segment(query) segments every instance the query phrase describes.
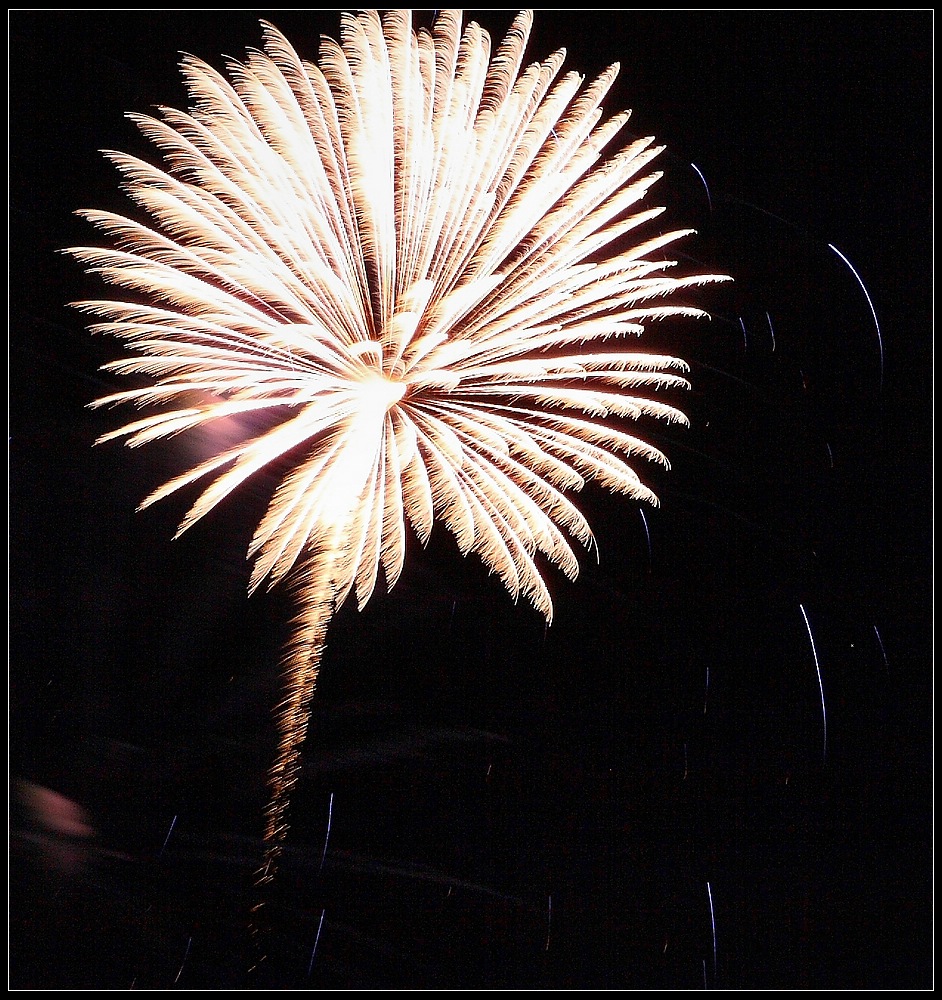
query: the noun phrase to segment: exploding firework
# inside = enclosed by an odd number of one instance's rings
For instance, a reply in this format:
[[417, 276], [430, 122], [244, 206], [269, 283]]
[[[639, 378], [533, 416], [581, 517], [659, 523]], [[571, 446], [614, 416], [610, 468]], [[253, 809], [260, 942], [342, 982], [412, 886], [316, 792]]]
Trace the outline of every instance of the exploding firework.
[[403, 570], [408, 526], [424, 544], [438, 519], [451, 531], [462, 554], [476, 553], [516, 599], [523, 595], [549, 622], [553, 608], [541, 565], [547, 559], [572, 579], [579, 569], [572, 543], [591, 544], [591, 529], [571, 498], [589, 479], [638, 501], [658, 502], [629, 461], [667, 459], [626, 427], [637, 418], [686, 421], [670, 397], [687, 385], [683, 360], [624, 349], [650, 320], [704, 314], [676, 297], [683, 289], [725, 279], [709, 274], [675, 275], [664, 250], [687, 233], [650, 226], [663, 209], [644, 206], [660, 147], [650, 137], [618, 141], [629, 112], [606, 117], [600, 107], [618, 72], [614, 65], [591, 83], [563, 69], [564, 52], [522, 68], [533, 15], [521, 12], [493, 56], [488, 34], [455, 11], [439, 11], [431, 28], [414, 29], [409, 10], [343, 14], [340, 42], [323, 39], [317, 64], [303, 60], [274, 26], [262, 22], [264, 48], [228, 65], [228, 78], [192, 56], [181, 61], [192, 108], [133, 118], [162, 154], [165, 170], [122, 153], [108, 153], [150, 225], [100, 210], [82, 213], [108, 237], [106, 248], [74, 248], [71, 253], [127, 297], [78, 303], [94, 320], [90, 329], [120, 337], [132, 351], [106, 370], [136, 379], [135, 387], [99, 399], [96, 405], [132, 404], [144, 414], [100, 440], [123, 438], [132, 448], [236, 417], [244, 435], [159, 488], [142, 507], [199, 483], [202, 489], [178, 529], [185, 531], [260, 470], [288, 466], [251, 541], [251, 590], [286, 579], [300, 607], [284, 660], [286, 682], [265, 832], [269, 873], [281, 846], [328, 624], [348, 595], [364, 606], [380, 579], [391, 588]]

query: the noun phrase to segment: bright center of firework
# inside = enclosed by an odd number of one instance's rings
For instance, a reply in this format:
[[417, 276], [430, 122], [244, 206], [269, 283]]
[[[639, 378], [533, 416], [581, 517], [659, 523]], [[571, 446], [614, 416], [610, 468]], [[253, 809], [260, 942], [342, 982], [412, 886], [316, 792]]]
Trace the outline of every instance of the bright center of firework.
[[351, 392], [347, 399], [347, 414], [337, 439], [340, 443], [334, 452], [333, 459], [323, 471], [316, 507], [321, 528], [333, 527], [345, 528], [365, 513], [364, 498], [379, 471], [378, 461], [381, 454], [387, 413], [403, 396], [407, 387], [405, 383], [391, 380], [376, 372], [369, 372], [351, 385]]
[[360, 384], [363, 411], [383, 415], [400, 401], [406, 390], [406, 383], [399, 381], [393, 381], [379, 374], [370, 374]]

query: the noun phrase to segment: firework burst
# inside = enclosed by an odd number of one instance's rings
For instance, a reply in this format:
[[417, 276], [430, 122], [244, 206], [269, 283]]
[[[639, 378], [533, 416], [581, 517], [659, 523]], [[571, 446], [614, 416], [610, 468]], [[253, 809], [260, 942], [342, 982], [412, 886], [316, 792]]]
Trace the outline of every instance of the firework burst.
[[161, 153], [165, 169], [110, 151], [130, 196], [151, 220], [148, 226], [108, 212], [83, 212], [108, 238], [106, 248], [76, 248], [70, 252], [127, 297], [78, 303], [94, 320], [91, 329], [122, 338], [132, 354], [105, 367], [138, 383], [94, 405], [133, 404], [144, 414], [101, 439], [123, 438], [132, 448], [232, 417], [263, 420], [240, 439], [159, 488], [142, 506], [199, 483], [201, 489], [178, 530], [185, 531], [258, 471], [291, 460], [250, 543], [251, 589], [288, 577], [300, 607], [284, 663], [287, 680], [266, 827], [269, 869], [280, 847], [329, 621], [351, 593], [362, 608], [381, 579], [392, 588], [403, 569], [408, 525], [423, 544], [437, 519], [449, 528], [463, 554], [477, 553], [515, 599], [523, 595], [549, 622], [553, 608], [540, 563], [546, 558], [572, 579], [579, 570], [572, 543], [590, 544], [590, 527], [570, 498], [590, 479], [636, 500], [657, 503], [628, 461], [667, 459], [624, 426], [635, 418], [687, 419], [660, 393], [686, 387], [683, 360], [624, 350], [622, 340], [663, 317], [704, 315], [676, 297], [688, 287], [725, 279], [716, 275], [676, 276], [663, 251], [686, 234], [649, 226], [662, 210], [644, 206], [658, 175], [649, 166], [661, 150], [650, 137], [618, 142], [629, 113], [605, 117], [600, 107], [618, 72], [614, 66], [590, 83], [563, 68], [564, 52], [522, 68], [533, 15], [521, 12], [492, 56], [489, 35], [455, 11], [438, 11], [432, 29], [414, 29], [409, 10], [342, 14], [340, 42], [323, 39], [317, 64], [302, 60], [275, 27], [263, 22], [264, 48], [228, 65], [227, 78], [193, 56], [181, 61], [192, 109], [132, 117]]

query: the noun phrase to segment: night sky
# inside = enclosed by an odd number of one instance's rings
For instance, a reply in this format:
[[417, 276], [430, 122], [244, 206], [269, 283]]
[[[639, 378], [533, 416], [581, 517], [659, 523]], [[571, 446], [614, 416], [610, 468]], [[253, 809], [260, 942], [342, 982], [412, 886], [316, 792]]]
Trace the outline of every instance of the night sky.
[[[183, 468], [187, 446], [92, 446], [122, 415], [85, 408], [114, 385], [98, 368], [122, 349], [89, 333], [69, 302], [101, 294], [99, 283], [59, 250], [97, 239], [76, 208], [134, 212], [101, 148], [155, 157], [124, 113], [186, 104], [177, 55], [187, 50], [217, 66], [260, 42], [259, 17], [270, 19], [310, 59], [322, 34], [337, 35], [338, 12], [42, 12], [10, 12], [10, 638], [11, 988], [602, 989], [928, 989], [932, 987], [932, 100], [933, 12], [728, 13], [538, 11], [527, 62], [566, 46], [568, 67], [592, 76], [616, 60], [623, 69], [606, 110], [634, 109], [629, 129], [667, 144], [652, 202], [667, 205], [671, 225], [697, 228], [681, 263], [736, 278], [700, 297], [714, 319], [652, 326], [641, 348], [688, 359], [693, 389], [680, 400], [692, 426], [641, 430], [671, 458], [672, 470], [639, 469], [663, 503], [656, 510], [588, 488], [578, 500], [599, 542], [574, 583], [547, 569], [556, 615], [550, 628], [437, 529], [427, 549], [413, 544], [401, 582], [360, 611], [345, 606], [333, 621], [282, 867], [270, 895], [262, 968], [248, 934], [280, 683], [278, 667], [293, 608], [283, 589], [247, 598], [246, 547], [274, 482], [264, 474], [175, 542], [187, 496], [135, 514], [140, 499]], [[468, 12], [499, 40], [513, 12]]]

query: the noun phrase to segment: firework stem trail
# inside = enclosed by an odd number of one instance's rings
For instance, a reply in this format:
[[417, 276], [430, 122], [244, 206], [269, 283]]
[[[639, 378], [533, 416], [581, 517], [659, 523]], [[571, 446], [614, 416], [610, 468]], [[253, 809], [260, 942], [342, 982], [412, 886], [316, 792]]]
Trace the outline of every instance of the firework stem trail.
[[272, 880], [288, 826], [287, 813], [290, 797], [299, 777], [301, 749], [307, 735], [311, 713], [311, 701], [315, 692], [326, 641], [327, 629], [335, 608], [336, 592], [334, 568], [338, 556], [335, 533], [334, 542], [308, 560], [295, 581], [301, 608], [293, 623], [294, 631], [283, 661], [285, 696], [276, 711], [277, 743], [274, 761], [269, 772], [270, 801], [267, 807], [264, 833], [265, 855], [259, 885]]

